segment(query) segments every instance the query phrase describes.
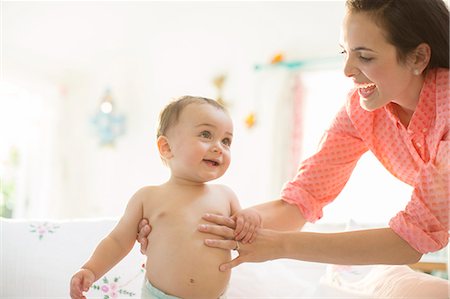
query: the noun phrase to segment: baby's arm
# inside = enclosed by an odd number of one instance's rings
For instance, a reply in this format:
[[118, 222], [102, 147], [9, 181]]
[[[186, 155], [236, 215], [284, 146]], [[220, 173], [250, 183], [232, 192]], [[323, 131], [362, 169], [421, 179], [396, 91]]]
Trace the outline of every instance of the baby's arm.
[[141, 192], [138, 191], [130, 200], [123, 216], [115, 227], [99, 244], [90, 258], [72, 278], [70, 285], [70, 294], [72, 299], [78, 299], [85, 298], [82, 292], [86, 292], [94, 282], [100, 278], [123, 258], [126, 256], [133, 247], [136, 237], [138, 224], [139, 220], [143, 217]]
[[262, 226], [262, 219], [259, 213], [254, 209], [249, 208], [247, 209], [241, 209], [239, 202], [235, 194], [230, 189], [231, 197], [231, 211], [232, 219], [236, 221], [235, 234], [235, 240], [243, 242], [243, 243], [252, 242], [256, 236], [256, 230]]

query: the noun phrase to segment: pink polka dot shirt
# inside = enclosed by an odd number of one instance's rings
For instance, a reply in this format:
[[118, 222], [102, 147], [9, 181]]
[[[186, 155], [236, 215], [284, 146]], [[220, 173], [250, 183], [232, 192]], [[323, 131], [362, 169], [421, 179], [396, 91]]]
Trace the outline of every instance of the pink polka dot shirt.
[[321, 218], [323, 207], [335, 199], [343, 188], [362, 154], [370, 150], [390, 173], [402, 181], [414, 187], [411, 198], [404, 210], [397, 213], [389, 222], [391, 229], [418, 251], [424, 253], [436, 251], [446, 246], [449, 238], [450, 168], [449, 160], [450, 148], [449, 124], [450, 118], [449, 69], [435, 69], [428, 71], [419, 101], [407, 129], [399, 120], [395, 112], [395, 106], [391, 103], [382, 108], [369, 112], [362, 109], [359, 104], [359, 95], [355, 90], [350, 93], [347, 103], [336, 116], [330, 127], [324, 134], [318, 152], [302, 163], [295, 178], [284, 186], [282, 193], [283, 201], [297, 205], [307, 221], [313, 222]]

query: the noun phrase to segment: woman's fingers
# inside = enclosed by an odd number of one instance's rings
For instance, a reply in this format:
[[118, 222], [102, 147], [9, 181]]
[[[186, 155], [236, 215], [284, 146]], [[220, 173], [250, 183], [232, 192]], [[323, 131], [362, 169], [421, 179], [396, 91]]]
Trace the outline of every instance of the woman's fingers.
[[[233, 250], [237, 248], [242, 246], [242, 244], [237, 245], [239, 241], [231, 240], [227, 240], [209, 239], [205, 239], [205, 243], [207, 246], [226, 250]], [[243, 262], [244, 262], [241, 258], [241, 256], [239, 256], [229, 262], [220, 265], [219, 270], [223, 272], [235, 267], [239, 265]]]
[[231, 261], [220, 265], [219, 268], [220, 271], [224, 272], [230, 270], [235, 267], [239, 265], [243, 262], [240, 257], [239, 255], [238, 257], [237, 257]]
[[144, 226], [149, 225], [149, 223], [147, 219], [145, 218], [141, 219], [141, 220], [138, 225], [138, 231], [140, 232]]
[[146, 238], [143, 238], [139, 239], [140, 246], [140, 250], [141, 254], [145, 254], [147, 250], [148, 246], [148, 239]]
[[[234, 231], [233, 229], [226, 226], [221, 225], [207, 224], [202, 224], [198, 226], [198, 231], [208, 233], [223, 237], [225, 239], [231, 240], [234, 239]], [[235, 247], [231, 248], [229, 249], [235, 249], [233, 248]]]
[[217, 248], [228, 250], [233, 250], [237, 248], [237, 241], [233, 240], [229, 240], [211, 239], [205, 239], [205, 241], [204, 241], [207, 246]]
[[139, 222], [138, 229], [137, 240], [140, 244], [140, 250], [143, 255], [146, 251], [148, 246], [148, 235], [149, 235], [151, 231], [151, 227], [148, 222], [148, 220], [144, 218]]
[[219, 225], [223, 225], [234, 229], [236, 226], [236, 224], [234, 220], [229, 217], [226, 217], [221, 215], [213, 214], [204, 214], [202, 218], [207, 221]]

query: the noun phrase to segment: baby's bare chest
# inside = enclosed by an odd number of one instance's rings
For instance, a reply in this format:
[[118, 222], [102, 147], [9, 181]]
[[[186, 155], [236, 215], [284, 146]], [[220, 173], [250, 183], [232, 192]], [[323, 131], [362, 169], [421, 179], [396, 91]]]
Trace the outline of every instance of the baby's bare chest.
[[208, 213], [230, 216], [231, 209], [228, 199], [223, 197], [212, 197], [208, 196], [197, 198], [191, 198], [187, 197], [173, 198], [168, 198], [165, 200], [157, 200], [159, 202], [146, 205], [144, 203], [144, 217], [148, 219], [154, 228], [155, 227], [159, 226], [160, 228], [177, 230], [196, 229], [199, 224], [207, 222], [202, 219], [202, 216]]

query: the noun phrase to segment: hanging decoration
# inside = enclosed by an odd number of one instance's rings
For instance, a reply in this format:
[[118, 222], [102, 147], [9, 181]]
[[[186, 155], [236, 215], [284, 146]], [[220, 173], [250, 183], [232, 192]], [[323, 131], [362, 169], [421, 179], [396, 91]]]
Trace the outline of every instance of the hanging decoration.
[[[255, 126], [257, 119], [257, 115], [258, 105], [259, 107], [258, 99], [260, 95], [256, 96], [255, 95], [255, 100], [254, 107], [245, 117], [244, 121], [244, 125], [249, 129], [253, 128]], [[269, 65], [279, 65], [284, 62], [284, 54], [281, 52], [277, 52], [270, 60]], [[261, 66], [257, 65], [255, 67], [256, 71], [257, 70], [261, 69]]]
[[217, 90], [217, 94], [216, 101], [220, 104], [227, 107], [230, 105], [223, 99], [223, 87], [226, 80], [226, 75], [222, 74], [220, 75], [219, 75], [213, 79], [213, 83]]
[[250, 114], [249, 112], [245, 118], [244, 123], [245, 121], [245, 126], [248, 128], [252, 128], [255, 124], [255, 114], [254, 112], [250, 112]]
[[280, 63], [284, 61], [284, 57], [283, 53], [279, 52], [280, 53], [275, 54], [272, 58], [270, 62], [271, 64], [275, 64]]
[[125, 132], [125, 116], [117, 112], [114, 104], [111, 89], [107, 88], [101, 100], [98, 108], [96, 113], [91, 120], [93, 125], [101, 146], [114, 146], [116, 141], [118, 137], [122, 136]]

